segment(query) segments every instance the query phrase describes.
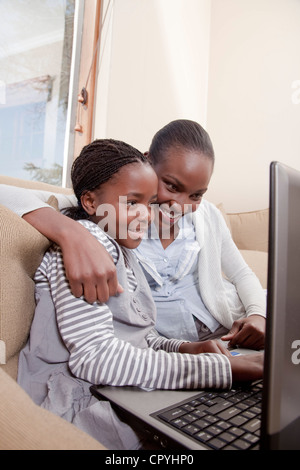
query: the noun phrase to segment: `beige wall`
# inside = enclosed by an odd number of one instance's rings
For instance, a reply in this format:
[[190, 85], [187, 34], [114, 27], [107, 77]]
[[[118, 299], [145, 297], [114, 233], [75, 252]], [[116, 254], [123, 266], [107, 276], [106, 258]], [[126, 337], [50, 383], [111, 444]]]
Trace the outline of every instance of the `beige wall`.
[[300, 0], [150, 0], [115, 0], [113, 9], [107, 17], [106, 36], [101, 45], [101, 61], [98, 75], [97, 104], [94, 132], [94, 137], [110, 137], [126, 140], [142, 150], [147, 150], [154, 132], [172, 119], [185, 118], [196, 120], [206, 127], [212, 138], [216, 153], [216, 166], [207, 197], [215, 203], [222, 201], [230, 212], [268, 207], [268, 168], [271, 160], [279, 160], [300, 170]]
[[208, 110], [207, 128], [214, 143], [216, 154], [216, 166], [208, 196], [217, 203], [221, 198], [230, 210], [251, 210], [268, 206], [268, 178], [269, 164], [271, 160], [279, 160], [300, 170], [300, 104], [297, 99], [297, 89], [291, 88], [295, 81], [300, 78], [300, 0], [212, 0]]
[[[158, 129], [172, 120], [182, 117], [206, 123], [209, 50], [210, 10], [210, 0], [113, 0], [113, 10], [108, 10], [101, 48], [97, 93], [98, 97], [94, 130], [95, 138], [104, 136], [126, 140], [143, 151], [147, 150], [154, 134]], [[108, 0], [103, 7], [105, 13]]]

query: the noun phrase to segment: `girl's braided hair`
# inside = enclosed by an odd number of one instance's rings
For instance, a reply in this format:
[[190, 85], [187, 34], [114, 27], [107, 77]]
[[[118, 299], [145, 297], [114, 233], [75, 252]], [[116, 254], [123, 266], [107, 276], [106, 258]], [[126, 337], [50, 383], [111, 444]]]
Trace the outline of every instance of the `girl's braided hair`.
[[81, 196], [88, 191], [92, 191], [99, 188], [102, 184], [106, 182], [125, 165], [140, 162], [145, 163], [149, 163], [148, 158], [139, 151], [130, 145], [124, 142], [111, 139], [97, 139], [83, 148], [80, 154], [74, 161], [71, 170], [71, 177], [73, 189], [78, 201], [78, 206], [69, 208], [64, 213], [75, 220], [90, 218], [81, 205]]

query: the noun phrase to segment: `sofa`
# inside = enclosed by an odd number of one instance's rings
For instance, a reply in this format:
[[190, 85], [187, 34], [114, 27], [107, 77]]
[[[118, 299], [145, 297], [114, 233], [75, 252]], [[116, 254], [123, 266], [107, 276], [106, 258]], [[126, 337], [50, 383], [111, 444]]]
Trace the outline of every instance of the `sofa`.
[[[33, 277], [45, 251], [50, 245], [49, 241], [24, 220], [0, 204], [0, 220], [1, 242], [0, 254], [1, 264], [0, 289], [0, 443], [0, 449], [40, 450], [53, 449], [62, 450], [77, 449], [105, 449], [102, 445], [66, 421], [36, 406], [16, 382], [19, 353], [28, 338], [35, 307]], [[245, 213], [227, 213], [224, 207], [221, 203], [218, 207], [223, 215], [237, 245], [246, 261], [257, 275], [263, 287], [266, 288], [267, 278], [268, 220], [268, 209]], [[44, 183], [28, 181], [4, 176], [0, 176], [0, 184], [4, 184], [46, 190], [52, 192], [71, 192], [70, 189], [58, 188]], [[55, 207], [55, 198], [50, 196], [49, 203]]]
[[[63, 419], [37, 406], [16, 382], [18, 361], [18, 356], [28, 337], [35, 307], [33, 275], [41, 260], [44, 252], [50, 245], [49, 241], [26, 222], [4, 207], [0, 205], [0, 230], [1, 234], [0, 261], [1, 265], [0, 288], [0, 450], [101, 450], [106, 449], [99, 442]], [[61, 190], [42, 183], [32, 183], [12, 178], [0, 177], [0, 183], [18, 186], [38, 188], [56, 192]]]

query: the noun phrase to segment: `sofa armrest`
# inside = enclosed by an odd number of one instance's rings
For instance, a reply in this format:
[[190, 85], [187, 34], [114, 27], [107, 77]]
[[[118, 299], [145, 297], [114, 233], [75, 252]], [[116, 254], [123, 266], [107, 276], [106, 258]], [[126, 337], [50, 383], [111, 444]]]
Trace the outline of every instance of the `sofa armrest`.
[[21, 348], [23, 347], [27, 339], [35, 309], [34, 286], [33, 276], [42, 259], [44, 253], [50, 244], [48, 240], [24, 220], [5, 207], [0, 205], [0, 261], [1, 265], [0, 288], [0, 340], [5, 343], [6, 357], [1, 361], [6, 363], [6, 368], [8, 373], [15, 378], [16, 376], [17, 357]]
[[22, 179], [3, 175], [0, 174], [0, 184], [10, 185], [13, 186], [25, 188], [29, 189], [42, 190], [54, 193], [73, 194], [73, 190], [70, 188], [65, 188], [42, 182]]
[[0, 450], [101, 450], [105, 449], [100, 443], [65, 420], [37, 406], [18, 384], [0, 368]]

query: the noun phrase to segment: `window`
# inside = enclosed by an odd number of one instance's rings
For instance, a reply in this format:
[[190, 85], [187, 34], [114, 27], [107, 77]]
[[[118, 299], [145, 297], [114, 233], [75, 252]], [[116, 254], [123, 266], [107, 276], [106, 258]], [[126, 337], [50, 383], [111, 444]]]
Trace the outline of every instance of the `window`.
[[[66, 148], [66, 134], [68, 130], [69, 113], [72, 94], [70, 95], [71, 70], [74, 39], [76, 32], [74, 28], [76, 11], [82, 2], [73, 0], [0, 0], [0, 15], [1, 19], [0, 38], [0, 173], [10, 176], [28, 179], [35, 179], [61, 185]], [[82, 27], [82, 23], [76, 21], [76, 28]], [[77, 84], [75, 80], [73, 84], [77, 94]]]

